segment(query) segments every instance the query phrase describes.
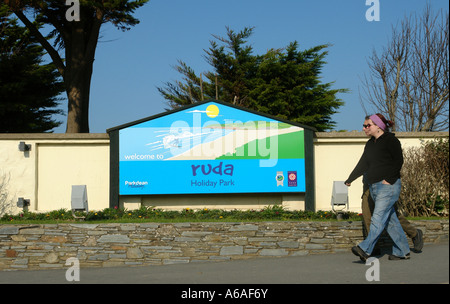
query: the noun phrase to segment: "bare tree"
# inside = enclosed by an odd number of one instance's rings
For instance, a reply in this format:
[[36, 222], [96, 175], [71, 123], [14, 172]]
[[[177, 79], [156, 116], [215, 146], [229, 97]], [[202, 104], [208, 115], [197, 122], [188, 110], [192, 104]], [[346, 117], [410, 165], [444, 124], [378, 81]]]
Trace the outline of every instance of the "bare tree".
[[449, 116], [448, 60], [449, 52], [448, 12], [441, 10], [434, 14], [429, 4], [420, 16], [414, 15], [403, 20], [400, 24], [393, 28], [391, 40], [379, 55], [374, 49], [372, 56], [368, 59], [370, 74], [362, 79], [363, 89], [361, 103], [367, 113], [365, 102], [374, 110], [388, 116], [396, 125], [398, 131], [437, 131], [448, 130]]
[[7, 213], [11, 213], [13, 209], [13, 204], [10, 192], [9, 191], [8, 187], [10, 179], [10, 175], [0, 171], [0, 217]]

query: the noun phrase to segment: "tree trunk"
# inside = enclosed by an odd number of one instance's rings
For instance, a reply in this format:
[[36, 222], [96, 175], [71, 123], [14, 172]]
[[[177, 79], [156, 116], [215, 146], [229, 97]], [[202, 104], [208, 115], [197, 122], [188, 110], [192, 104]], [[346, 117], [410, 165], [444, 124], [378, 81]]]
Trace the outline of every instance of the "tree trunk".
[[102, 18], [100, 13], [97, 14], [98, 19], [93, 20], [83, 16], [80, 22], [73, 22], [70, 32], [65, 33], [66, 39], [65, 38], [66, 67], [64, 73], [64, 79], [68, 100], [68, 111], [66, 133], [89, 133], [89, 104], [91, 80], [96, 47]]
[[65, 80], [67, 96], [68, 98], [68, 109], [66, 133], [89, 133], [89, 109], [90, 89], [90, 85], [92, 73], [92, 64], [88, 63], [86, 67], [80, 70], [73, 78]]

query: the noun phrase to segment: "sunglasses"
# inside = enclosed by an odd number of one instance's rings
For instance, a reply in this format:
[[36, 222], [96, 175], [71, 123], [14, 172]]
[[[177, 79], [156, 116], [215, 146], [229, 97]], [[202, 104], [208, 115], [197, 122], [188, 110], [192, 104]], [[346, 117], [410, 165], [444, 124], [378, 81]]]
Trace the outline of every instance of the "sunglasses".
[[372, 126], [371, 124], [366, 124], [368, 125], [364, 124], [363, 123], [363, 128], [368, 128]]

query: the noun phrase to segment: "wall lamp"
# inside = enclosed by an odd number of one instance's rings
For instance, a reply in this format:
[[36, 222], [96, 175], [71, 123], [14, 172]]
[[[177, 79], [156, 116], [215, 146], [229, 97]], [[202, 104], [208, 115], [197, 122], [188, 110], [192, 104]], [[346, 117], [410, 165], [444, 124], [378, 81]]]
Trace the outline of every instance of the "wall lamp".
[[24, 142], [20, 142], [18, 148], [19, 146], [19, 151], [26, 152], [26, 151], [30, 151], [31, 149], [31, 144], [27, 144]]

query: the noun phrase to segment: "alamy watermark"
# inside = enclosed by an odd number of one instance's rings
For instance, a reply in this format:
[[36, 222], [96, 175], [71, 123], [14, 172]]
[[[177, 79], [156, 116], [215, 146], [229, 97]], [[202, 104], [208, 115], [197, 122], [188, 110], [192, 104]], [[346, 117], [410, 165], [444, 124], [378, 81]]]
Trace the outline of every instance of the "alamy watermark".
[[378, 0], [366, 0], [365, 4], [367, 5], [365, 6], [370, 6], [366, 11], [365, 18], [366, 16], [366, 20], [370, 22], [375, 21], [380, 21], [380, 1]]
[[67, 21], [80, 21], [80, 5], [79, 0], [66, 0], [66, 6], [70, 6], [67, 10], [65, 16]]
[[[370, 6], [366, 11], [365, 16], [366, 20], [370, 22], [375, 21], [380, 21], [380, 0], [366, 0], [365, 5]], [[65, 16], [67, 21], [80, 21], [80, 4], [79, 0], [66, 0], [65, 4], [69, 7], [66, 12]]]
[[365, 274], [365, 277], [368, 282], [376, 281], [380, 281], [380, 263], [378, 259], [374, 257], [370, 257], [370, 258], [366, 260], [366, 266], [370, 266], [367, 270]]
[[79, 282], [80, 280], [80, 264], [78, 259], [74, 257], [72, 257], [67, 259], [65, 265], [68, 266], [72, 266], [70, 267], [69, 267], [65, 274], [65, 277], [68, 282], [72, 282], [74, 281]]

